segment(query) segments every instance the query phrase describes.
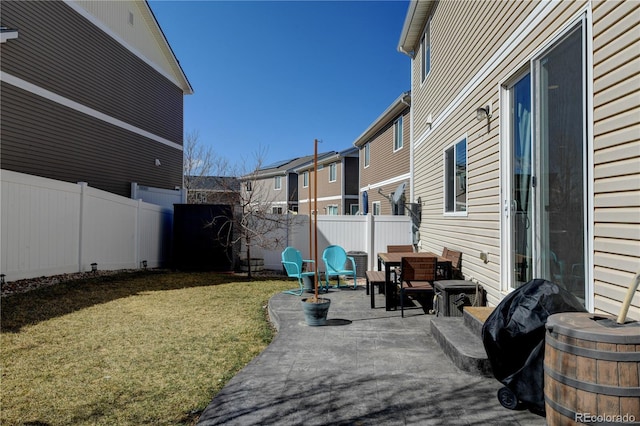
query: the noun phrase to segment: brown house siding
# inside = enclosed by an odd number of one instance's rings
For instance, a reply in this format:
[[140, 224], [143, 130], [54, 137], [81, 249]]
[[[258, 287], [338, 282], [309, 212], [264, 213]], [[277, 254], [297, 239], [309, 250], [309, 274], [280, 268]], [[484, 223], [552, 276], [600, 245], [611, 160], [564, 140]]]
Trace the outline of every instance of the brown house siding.
[[[130, 183], [134, 181], [142, 185], [169, 188], [182, 185], [182, 152], [175, 149], [109, 124], [2, 82], [0, 86], [0, 94], [2, 101], [0, 105], [2, 149], [0, 168], [70, 182], [86, 181], [93, 187], [124, 196], [130, 196]], [[161, 166], [155, 166], [155, 159], [160, 160]]]
[[403, 120], [403, 147], [394, 152], [394, 142], [393, 138], [394, 128], [394, 123], [398, 116], [393, 120], [369, 142], [370, 146], [370, 163], [368, 167], [364, 168], [364, 155], [360, 154], [360, 162], [362, 169], [360, 186], [365, 186], [369, 184], [374, 184], [409, 172], [410, 150], [410, 123], [409, 108], [402, 112]]
[[1, 67], [2, 71], [40, 87], [181, 145], [183, 128], [183, 91], [109, 36], [62, 2], [46, 1], [31, 2], [19, 1], [2, 1], [2, 25], [19, 29], [19, 37], [3, 45]]

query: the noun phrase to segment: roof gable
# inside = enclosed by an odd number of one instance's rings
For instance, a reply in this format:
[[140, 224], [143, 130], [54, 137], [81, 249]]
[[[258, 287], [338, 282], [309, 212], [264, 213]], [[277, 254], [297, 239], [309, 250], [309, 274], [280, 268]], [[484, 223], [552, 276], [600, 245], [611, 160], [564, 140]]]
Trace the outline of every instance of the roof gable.
[[66, 3], [71, 7], [147, 63], [171, 81], [177, 86], [181, 88], [184, 94], [192, 94], [193, 90], [147, 2], [148, 1], [99, 1], [75, 0]]

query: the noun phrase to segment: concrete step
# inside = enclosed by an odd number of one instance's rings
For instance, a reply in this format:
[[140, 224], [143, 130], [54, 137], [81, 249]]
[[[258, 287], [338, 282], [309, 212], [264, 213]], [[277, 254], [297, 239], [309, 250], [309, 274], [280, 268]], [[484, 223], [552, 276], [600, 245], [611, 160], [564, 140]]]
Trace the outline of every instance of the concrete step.
[[432, 334], [443, 350], [456, 366], [462, 370], [475, 375], [493, 377], [490, 364], [481, 339], [481, 332], [482, 324], [493, 308], [477, 308], [466, 311], [471, 308], [466, 308], [463, 317], [436, 317], [431, 320], [431, 330]]
[[488, 316], [493, 312], [494, 308], [492, 307], [473, 307], [469, 306], [464, 308], [463, 314], [464, 324], [469, 329], [478, 336], [481, 337], [481, 333], [482, 327]]

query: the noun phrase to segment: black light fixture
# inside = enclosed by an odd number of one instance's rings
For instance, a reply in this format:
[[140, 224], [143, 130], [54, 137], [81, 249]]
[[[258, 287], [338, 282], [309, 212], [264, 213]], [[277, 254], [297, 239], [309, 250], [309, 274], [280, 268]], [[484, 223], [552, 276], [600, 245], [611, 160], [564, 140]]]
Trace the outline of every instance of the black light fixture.
[[0, 284], [3, 284], [4, 286], [5, 282], [5, 274], [0, 274]]
[[141, 260], [141, 267], [146, 270], [147, 268], [147, 260], [143, 260], [142, 262]]
[[481, 121], [487, 119], [488, 121], [491, 117], [491, 107], [488, 103], [485, 107], [481, 107], [476, 110], [476, 117], [478, 121]]
[[91, 263], [91, 271], [95, 273], [96, 272], [98, 268], [98, 264], [94, 262], [95, 263]]

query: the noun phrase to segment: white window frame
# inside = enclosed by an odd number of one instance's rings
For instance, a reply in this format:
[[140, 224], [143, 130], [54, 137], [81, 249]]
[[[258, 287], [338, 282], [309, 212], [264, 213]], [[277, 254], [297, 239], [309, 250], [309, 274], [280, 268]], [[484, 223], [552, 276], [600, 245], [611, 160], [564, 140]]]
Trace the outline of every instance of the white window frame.
[[[443, 152], [443, 212], [445, 216], [467, 216], [468, 212], [468, 171], [469, 167], [468, 156], [468, 138], [466, 134], [459, 138], [453, 143], [446, 147]], [[464, 181], [459, 183], [465, 190], [465, 195], [464, 210], [459, 210], [455, 195], [453, 204], [454, 208], [453, 210], [447, 210], [447, 201], [449, 195], [447, 191], [447, 181], [451, 177], [447, 175], [447, 153], [453, 150], [454, 166], [453, 170], [455, 170], [455, 162], [458, 155], [458, 147], [463, 141], [465, 144], [465, 158]], [[456, 173], [453, 178], [455, 188], [457, 188], [456, 182], [459, 176]]]
[[283, 212], [283, 207], [281, 206], [272, 206], [272, 214], [282, 214]]
[[403, 148], [403, 116], [401, 115], [394, 123], [394, 152], [399, 150]]
[[421, 40], [421, 81], [423, 84], [427, 77], [430, 73], [431, 67], [431, 51], [430, 28], [430, 18], [425, 27]]
[[307, 188], [309, 185], [309, 173], [308, 171], [304, 171], [303, 174], [303, 188]]
[[329, 182], [335, 182], [337, 179], [337, 163], [331, 163], [329, 166]]
[[327, 208], [326, 213], [327, 211], [327, 215], [339, 215], [338, 206], [338, 205], [333, 204], [335, 205], [328, 205]]
[[381, 205], [380, 201], [375, 201], [373, 202], [372, 203], [372, 215], [380, 215], [381, 213]]
[[275, 176], [274, 179], [274, 189], [277, 190], [281, 190], [282, 185], [281, 178], [283, 177], [279, 176]]
[[369, 167], [370, 163], [370, 144], [368, 141], [364, 146], [363, 151], [364, 149], [364, 168], [365, 168]]

